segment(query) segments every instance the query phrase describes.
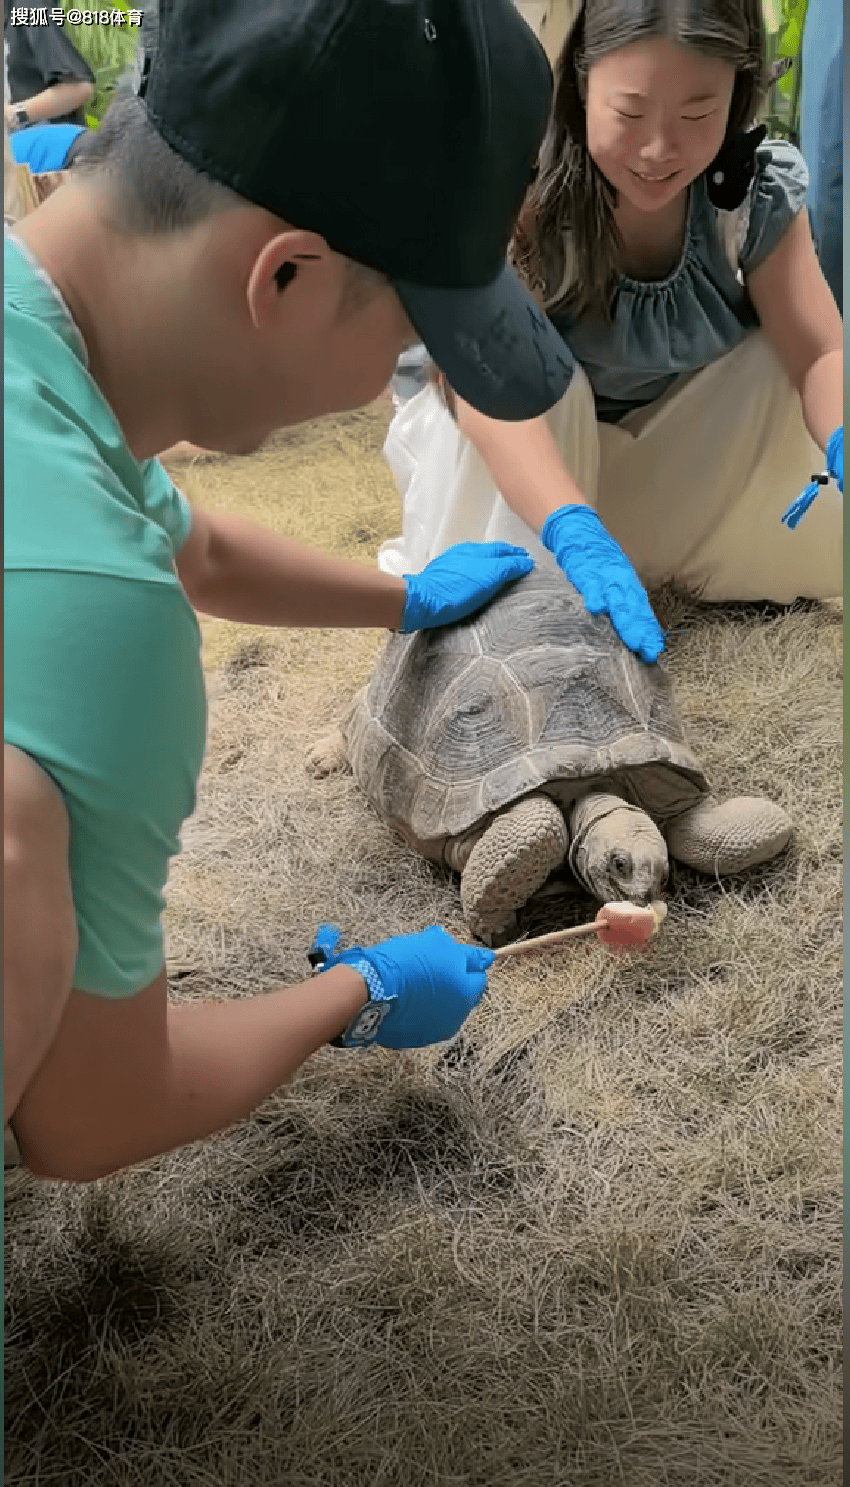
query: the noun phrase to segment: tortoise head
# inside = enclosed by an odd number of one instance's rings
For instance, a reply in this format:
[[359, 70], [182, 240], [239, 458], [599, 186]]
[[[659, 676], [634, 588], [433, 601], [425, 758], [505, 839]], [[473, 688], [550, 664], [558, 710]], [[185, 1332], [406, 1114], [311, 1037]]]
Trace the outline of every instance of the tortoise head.
[[569, 865], [580, 882], [601, 902], [628, 900], [639, 905], [647, 904], [659, 898], [668, 876], [668, 855], [665, 841], [655, 824], [645, 812], [616, 797], [593, 794], [585, 797], [573, 806], [570, 815], [570, 834]]

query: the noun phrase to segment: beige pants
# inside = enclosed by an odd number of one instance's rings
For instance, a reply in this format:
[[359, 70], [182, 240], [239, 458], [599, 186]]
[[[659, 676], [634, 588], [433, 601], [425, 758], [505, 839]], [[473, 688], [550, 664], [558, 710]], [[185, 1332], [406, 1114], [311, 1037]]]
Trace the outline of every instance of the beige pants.
[[[565, 464], [607, 528], [632, 559], [644, 583], [653, 588], [669, 580], [712, 601], [762, 599], [786, 603], [797, 597], [828, 598], [842, 593], [842, 499], [834, 484], [824, 488], [794, 533], [781, 524], [781, 515], [825, 461], [803, 424], [800, 400], [762, 333], [755, 332], [729, 354], [702, 371], [680, 379], [668, 395], [615, 425], [598, 423], [589, 379], [578, 367], [568, 391], [548, 416]], [[476, 450], [454, 424], [434, 388], [428, 387], [399, 410], [389, 431], [384, 451], [402, 494], [402, 535], [379, 549], [379, 566], [392, 573], [415, 572], [451, 544], [465, 540], [519, 542], [547, 561], [535, 533], [506, 506]]]

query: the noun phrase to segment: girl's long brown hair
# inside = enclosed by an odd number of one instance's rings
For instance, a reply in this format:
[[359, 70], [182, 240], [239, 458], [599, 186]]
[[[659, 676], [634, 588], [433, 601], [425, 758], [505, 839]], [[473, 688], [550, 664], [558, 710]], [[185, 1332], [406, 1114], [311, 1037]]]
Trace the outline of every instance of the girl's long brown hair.
[[616, 194], [587, 151], [585, 100], [588, 69], [608, 52], [648, 36], [661, 35], [709, 56], [721, 58], [735, 67], [736, 75], [724, 145], [724, 149], [755, 116], [765, 87], [765, 46], [760, 0], [583, 0], [555, 65], [555, 89], [552, 112], [538, 160], [537, 176], [524, 202], [511, 249], [512, 262], [538, 300], [549, 312], [567, 311], [575, 317], [592, 308], [609, 318], [612, 295], [620, 272], [621, 243], [614, 219]]

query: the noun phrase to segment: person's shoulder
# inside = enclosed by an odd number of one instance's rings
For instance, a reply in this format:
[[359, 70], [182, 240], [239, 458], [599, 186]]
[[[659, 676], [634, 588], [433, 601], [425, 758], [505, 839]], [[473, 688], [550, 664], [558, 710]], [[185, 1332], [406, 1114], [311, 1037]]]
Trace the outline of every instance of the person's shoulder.
[[802, 152], [786, 138], [765, 138], [756, 151], [753, 190], [756, 194], [775, 182], [787, 190], [796, 190], [802, 185], [804, 190], [808, 183], [808, 170]]
[[805, 161], [800, 151], [789, 141], [777, 137], [764, 140], [756, 152], [754, 176], [749, 194], [747, 227], [740, 253], [740, 265], [744, 274], [750, 273], [765, 260], [777, 245], [798, 213], [805, 208], [809, 178]]
[[[705, 175], [694, 184], [698, 195], [697, 234], [719, 235], [726, 258], [739, 280], [766, 257], [805, 202], [809, 174], [800, 151], [786, 139], [763, 137], [755, 144], [754, 131], [741, 135], [738, 144], [748, 147], [749, 159], [742, 164], [738, 161], [738, 179], [731, 173], [730, 180], [719, 187]], [[756, 137], [766, 133], [760, 128]]]

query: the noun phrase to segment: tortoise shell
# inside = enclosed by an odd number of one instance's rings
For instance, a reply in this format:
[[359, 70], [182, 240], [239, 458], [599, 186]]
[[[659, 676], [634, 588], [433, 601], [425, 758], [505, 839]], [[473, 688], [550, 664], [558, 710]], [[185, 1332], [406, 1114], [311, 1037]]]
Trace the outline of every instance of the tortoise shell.
[[709, 791], [704, 771], [686, 743], [665, 665], [643, 663], [621, 642], [607, 616], [590, 616], [580, 595], [557, 568], [539, 565], [470, 618], [446, 627], [390, 637], [368, 687], [360, 693], [344, 726], [347, 753], [357, 782], [382, 817], [425, 857], [442, 862], [446, 842], [478, 826], [482, 832], [496, 812], [530, 792], [542, 790], [566, 810], [574, 799], [593, 790], [612, 791], [644, 809], [659, 825], [693, 805]]

